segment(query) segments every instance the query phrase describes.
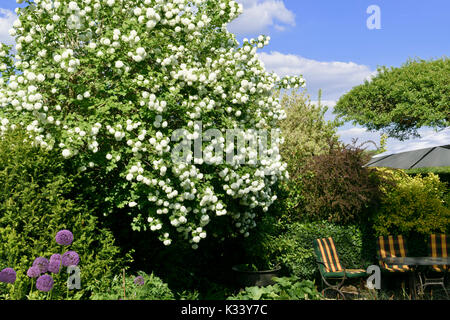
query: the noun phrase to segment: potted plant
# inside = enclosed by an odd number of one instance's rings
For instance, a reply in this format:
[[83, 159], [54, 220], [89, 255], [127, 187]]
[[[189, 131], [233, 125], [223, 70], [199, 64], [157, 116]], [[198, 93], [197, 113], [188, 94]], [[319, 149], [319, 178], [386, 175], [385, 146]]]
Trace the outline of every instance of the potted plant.
[[232, 265], [232, 273], [236, 283], [240, 288], [252, 286], [266, 286], [275, 284], [272, 278], [281, 276], [281, 267], [279, 264], [279, 256], [280, 252], [276, 242], [276, 237], [281, 231], [279, 225], [277, 211], [272, 213], [263, 215], [257, 226], [249, 236], [241, 240], [235, 252], [239, 255], [238, 260], [233, 260], [238, 264]]
[[239, 264], [232, 267], [237, 285], [241, 287], [262, 286], [273, 285], [275, 282], [271, 279], [274, 277], [279, 277], [281, 268], [279, 265], [266, 264], [265, 266], [261, 265], [258, 266], [254, 264]]

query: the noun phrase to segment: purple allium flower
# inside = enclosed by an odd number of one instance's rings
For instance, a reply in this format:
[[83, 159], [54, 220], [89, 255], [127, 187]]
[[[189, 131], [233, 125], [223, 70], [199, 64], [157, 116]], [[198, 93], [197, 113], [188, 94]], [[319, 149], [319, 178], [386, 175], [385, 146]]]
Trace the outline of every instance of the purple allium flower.
[[60, 261], [55, 260], [50, 262], [48, 267], [48, 271], [55, 274], [58, 274], [61, 268], [61, 261]]
[[143, 286], [145, 283], [145, 281], [143, 277], [142, 276], [138, 276], [134, 279], [134, 283], [139, 286]]
[[61, 261], [61, 255], [57, 253], [58, 254], [54, 254], [50, 257], [49, 261], [50, 259], [50, 263], [53, 261]]
[[16, 272], [11, 268], [6, 268], [1, 271], [0, 272], [0, 282], [9, 283], [13, 284], [15, 282], [16, 278]]
[[62, 256], [62, 262], [63, 266], [67, 266], [74, 265], [74, 266], [78, 265], [79, 261], [79, 255], [74, 251], [66, 251]]
[[73, 235], [71, 231], [67, 230], [61, 230], [56, 234], [55, 238], [56, 242], [61, 245], [66, 245], [64, 246], [70, 245], [73, 241]]
[[48, 267], [48, 271], [49, 271], [56, 274], [59, 273], [61, 266], [62, 262], [62, 258], [60, 254], [53, 254], [50, 258], [49, 266]]
[[35, 266], [39, 268], [41, 274], [47, 272], [48, 270], [49, 261], [45, 258], [43, 257], [39, 257], [35, 259], [32, 266], [35, 267]]
[[36, 278], [41, 274], [40, 270], [37, 266], [33, 266], [29, 268], [27, 272], [27, 276], [31, 278]]
[[37, 279], [36, 284], [36, 288], [41, 291], [46, 292], [50, 291], [53, 287], [54, 282], [52, 277], [50, 275], [44, 274]]

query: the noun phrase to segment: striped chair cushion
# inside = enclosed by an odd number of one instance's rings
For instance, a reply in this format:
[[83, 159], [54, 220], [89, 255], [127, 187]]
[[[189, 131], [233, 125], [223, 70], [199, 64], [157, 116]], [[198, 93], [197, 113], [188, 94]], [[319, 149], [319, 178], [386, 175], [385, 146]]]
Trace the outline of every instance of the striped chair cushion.
[[366, 275], [366, 271], [362, 269], [346, 269], [344, 274], [344, 269], [341, 264], [339, 259], [335, 245], [333, 240], [331, 237], [329, 238], [316, 239], [314, 242], [314, 247], [316, 254], [319, 259], [323, 264], [319, 264], [319, 268], [322, 274], [327, 277], [343, 277], [344, 275], [349, 278], [358, 277]]
[[[444, 234], [431, 234], [430, 236], [430, 240], [428, 244], [429, 251], [429, 255], [432, 257], [448, 257], [450, 242], [449, 238]], [[432, 269], [437, 272], [443, 272], [447, 270], [449, 266], [443, 265], [434, 265], [433, 264]]]
[[410, 267], [407, 265], [389, 265], [384, 262], [381, 258], [392, 257], [407, 257], [407, 247], [402, 235], [394, 236], [390, 235], [388, 236], [382, 236], [378, 237], [377, 246], [380, 260], [379, 262], [381, 267], [386, 270], [392, 272], [402, 272], [409, 271]]

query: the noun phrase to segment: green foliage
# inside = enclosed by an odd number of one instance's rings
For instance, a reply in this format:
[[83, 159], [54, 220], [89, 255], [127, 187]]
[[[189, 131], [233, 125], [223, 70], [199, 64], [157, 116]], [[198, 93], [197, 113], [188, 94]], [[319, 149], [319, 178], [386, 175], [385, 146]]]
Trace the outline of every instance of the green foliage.
[[265, 265], [269, 265], [266, 267], [261, 267], [261, 265], [258, 265], [251, 263], [247, 264], [240, 264], [235, 266], [241, 271], [261, 271], [270, 270], [274, 269], [275, 266], [274, 265], [269, 263]]
[[381, 194], [379, 187], [383, 182], [381, 178], [373, 168], [362, 167], [368, 160], [367, 155], [360, 146], [351, 145], [331, 144], [329, 152], [312, 157], [302, 169], [304, 172], [302, 194], [304, 203], [301, 214], [303, 219], [311, 221], [326, 220], [340, 224], [365, 222], [368, 214], [377, 203]]
[[409, 169], [404, 171], [409, 175], [413, 175], [422, 174], [432, 173], [438, 175], [440, 180], [444, 182], [447, 182], [448, 186], [450, 186], [450, 166], [445, 166], [447, 167], [429, 167], [423, 168]]
[[289, 226], [286, 232], [272, 238], [274, 254], [277, 258], [277, 262], [284, 266], [288, 273], [296, 276], [302, 279], [312, 279], [318, 275], [318, 270], [316, 262], [316, 256], [313, 247], [313, 241], [318, 238], [332, 237], [335, 243], [338, 254], [342, 264], [347, 268], [362, 268], [371, 263], [374, 256], [374, 248], [366, 248], [365, 231], [360, 227], [352, 225], [340, 226], [324, 221], [323, 222], [303, 223], [295, 223]]
[[176, 292], [176, 299], [179, 300], [199, 300], [199, 296], [200, 296], [199, 292], [195, 290], [193, 291], [184, 290], [180, 292]]
[[[0, 140], [0, 268], [11, 267], [17, 271], [17, 280], [6, 298], [13, 299], [24, 299], [30, 291], [32, 282], [26, 273], [36, 257], [42, 256], [48, 258], [55, 253], [63, 253], [67, 249], [55, 243], [55, 234], [62, 229], [70, 229], [74, 235], [74, 241], [70, 247], [80, 255], [81, 283], [81, 290], [72, 290], [67, 297], [66, 287], [67, 274], [60, 274], [55, 278], [57, 285], [52, 292], [51, 299], [86, 298], [89, 294], [88, 287], [98, 280], [112, 278], [113, 274], [124, 261], [119, 249], [115, 244], [111, 232], [101, 227], [97, 219], [85, 205], [73, 193], [73, 177], [64, 170], [59, 158], [50, 152], [45, 152], [31, 146], [29, 142], [24, 142], [27, 136], [17, 129], [6, 133]], [[31, 298], [41, 299], [50, 297], [43, 293], [38, 296], [34, 294]]]
[[300, 281], [295, 277], [284, 277], [280, 278], [274, 277], [275, 284], [263, 287], [248, 287], [243, 291], [237, 294], [227, 298], [227, 300], [320, 300], [321, 296], [316, 287], [313, 281], [307, 280]]
[[324, 116], [327, 111], [327, 107], [320, 104], [313, 104], [309, 96], [304, 93], [298, 93], [293, 91], [289, 94], [284, 94], [281, 98], [281, 104], [286, 113], [286, 118], [279, 123], [283, 133], [284, 142], [281, 147], [280, 152], [283, 158], [288, 165], [290, 176], [295, 178], [300, 167], [309, 157], [325, 153], [329, 148], [329, 140], [337, 141], [336, 130], [338, 123], [334, 121], [325, 121]]
[[378, 154], [383, 153], [387, 151], [387, 143], [388, 135], [384, 133], [384, 134], [381, 135], [380, 140], [380, 145], [378, 149], [377, 149], [375, 154]]
[[444, 128], [449, 125], [450, 117], [448, 102], [450, 101], [450, 59], [445, 57], [435, 60], [413, 60], [409, 61], [399, 68], [388, 68], [384, 66], [377, 69], [378, 73], [373, 79], [353, 88], [350, 92], [341, 97], [334, 109], [337, 114], [346, 121], [354, 121], [359, 124], [365, 126], [370, 130], [383, 130], [391, 137], [403, 139], [411, 135], [417, 135], [417, 129], [423, 126], [430, 126], [440, 128]]
[[287, 216], [283, 216], [276, 211], [271, 211], [264, 216], [258, 224], [254, 232], [247, 238], [242, 239], [240, 243], [240, 248], [241, 256], [239, 260], [241, 264], [246, 264], [249, 269], [253, 269], [253, 271], [264, 270], [271, 270], [278, 266], [277, 255], [277, 249], [278, 249], [275, 237], [284, 233]]
[[293, 221], [297, 219], [315, 221], [326, 219], [338, 223], [352, 223], [361, 220], [370, 206], [375, 205], [379, 193], [378, 188], [379, 182], [377, 176], [373, 174], [371, 169], [361, 167], [368, 161], [368, 155], [362, 148], [354, 146], [343, 146], [339, 144], [336, 130], [338, 122], [325, 121], [324, 116], [327, 109], [319, 104], [314, 106], [306, 95], [293, 92], [289, 95], [285, 95], [280, 99], [288, 117], [280, 123], [285, 140], [281, 147], [280, 152], [287, 164], [290, 177], [289, 181], [283, 183], [276, 192], [280, 201], [274, 205], [274, 210], [281, 212], [288, 219]]
[[[142, 276], [144, 280], [144, 285], [136, 284], [134, 281], [136, 277], [134, 276], [125, 276], [125, 289], [124, 286], [123, 276], [115, 276], [110, 283], [107, 290], [99, 292], [94, 292], [91, 297], [92, 300], [174, 300], [174, 295], [167, 285], [158, 277], [153, 274], [153, 273], [149, 275], [143, 272], [137, 272], [138, 276]], [[185, 295], [190, 298], [195, 296], [195, 294]]]
[[408, 233], [426, 235], [436, 232], [448, 233], [450, 229], [450, 208], [445, 202], [445, 196], [447, 189], [446, 184], [440, 181], [438, 176], [432, 173], [423, 176], [421, 175], [409, 176], [402, 170], [379, 170], [392, 178], [396, 185], [383, 187], [383, 196], [381, 200], [381, 206], [374, 218], [374, 229], [377, 235], [398, 234], [408, 235]]
[[328, 152], [330, 145], [330, 141], [337, 142], [336, 130], [338, 123], [330, 121], [325, 121], [324, 116], [328, 108], [320, 104], [313, 104], [308, 96], [304, 93], [297, 93], [293, 91], [289, 94], [284, 94], [281, 99], [281, 103], [287, 115], [286, 119], [280, 122], [280, 127], [282, 130], [284, 141], [280, 149], [280, 153], [284, 161], [288, 164], [289, 180], [280, 185], [277, 191], [277, 196], [281, 200], [274, 204], [276, 210], [284, 213], [290, 216], [298, 216], [302, 210], [303, 196], [303, 178], [304, 172], [303, 167], [309, 158]]

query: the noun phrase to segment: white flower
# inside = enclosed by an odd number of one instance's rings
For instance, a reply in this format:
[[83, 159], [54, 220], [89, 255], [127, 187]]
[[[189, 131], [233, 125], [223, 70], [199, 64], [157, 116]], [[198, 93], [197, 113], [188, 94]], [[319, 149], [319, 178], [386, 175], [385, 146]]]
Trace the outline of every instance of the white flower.
[[63, 157], [66, 158], [70, 157], [71, 155], [71, 151], [68, 149], [64, 149], [62, 152]]
[[22, 25], [20, 20], [18, 19], [13, 22], [13, 26], [16, 28], [20, 28]]
[[142, 13], [142, 12], [141, 8], [138, 7], [133, 10], [135, 11], [133, 11], [136, 16], [140, 16]]
[[136, 49], [136, 51], [138, 55], [143, 56], [147, 53], [146, 52], [144, 48], [140, 47]]
[[112, 159], [112, 155], [108, 153], [106, 156], [107, 161], [108, 160], [111, 160]]
[[123, 62], [119, 60], [120, 61], [116, 61], [115, 63], [115, 67], [120, 69], [121, 68], [125, 67], [124, 66], [124, 63]]
[[131, 208], [136, 206], [138, 204], [136, 202], [132, 201], [133, 202], [129, 202], [128, 206], [131, 207]]
[[78, 6], [76, 2], [72, 1], [70, 2], [69, 2], [68, 6], [70, 10], [77, 10], [78, 8]]
[[26, 78], [30, 81], [34, 81], [36, 79], [36, 75], [32, 72], [29, 72], [26, 76]]

